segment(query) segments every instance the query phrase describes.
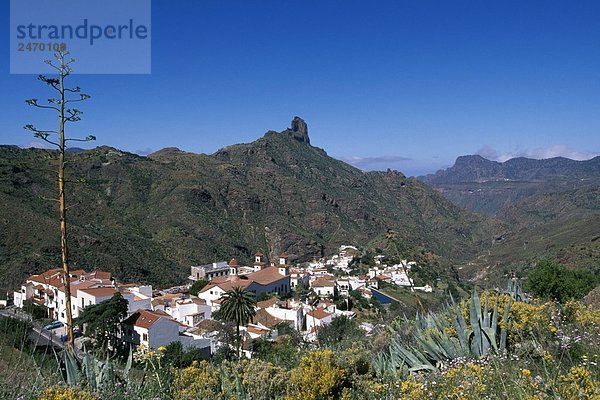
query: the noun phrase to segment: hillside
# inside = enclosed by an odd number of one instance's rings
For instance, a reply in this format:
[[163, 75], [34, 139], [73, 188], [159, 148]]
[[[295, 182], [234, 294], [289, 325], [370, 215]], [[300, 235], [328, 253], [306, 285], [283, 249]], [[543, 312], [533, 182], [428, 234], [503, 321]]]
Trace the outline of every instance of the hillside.
[[[488, 245], [501, 228], [496, 221], [473, 215], [455, 206], [427, 186], [398, 172], [364, 172], [330, 157], [321, 149], [311, 146], [307, 127], [301, 119], [295, 119], [291, 128], [280, 132], [271, 131], [252, 143], [229, 146], [211, 155], [187, 153], [171, 148], [143, 157], [106, 147], [69, 154], [70, 174], [69, 213], [72, 263], [83, 268], [112, 270], [119, 279], [133, 279], [160, 285], [176, 283], [186, 279], [190, 265], [236, 256], [245, 262], [260, 247], [271, 257], [286, 250], [293, 261], [303, 261], [330, 253], [342, 243], [364, 243], [390, 229], [397, 231], [406, 246], [419, 246], [454, 261], [466, 260]], [[0, 192], [0, 276], [3, 285], [14, 286], [27, 274], [38, 272], [56, 264], [59, 256], [56, 212], [53, 202], [42, 199], [54, 196], [54, 151], [3, 146], [0, 150], [0, 178], [4, 183]]]
[[514, 203], [533, 196], [574, 191], [581, 189], [600, 187], [600, 156], [586, 161], [577, 161], [559, 157], [545, 160], [536, 160], [524, 158], [515, 158], [502, 163], [488, 160], [478, 155], [458, 157], [454, 165], [448, 169], [439, 171], [435, 174], [425, 176], [418, 178], [435, 188], [452, 202], [468, 210], [486, 215], [502, 217], [506, 209], [513, 207]]
[[487, 160], [480, 156], [464, 156], [457, 159], [454, 166], [435, 174], [419, 178], [435, 188], [449, 200], [466, 209], [483, 214], [494, 216], [506, 223], [507, 230], [496, 238], [490, 248], [483, 251], [471, 261], [458, 267], [459, 275], [464, 279], [495, 284], [512, 275], [524, 276], [529, 268], [540, 258], [550, 258], [571, 267], [578, 267], [600, 272], [600, 241], [597, 236], [600, 231], [600, 157], [585, 161], [576, 161], [563, 158], [536, 160], [521, 158], [512, 159], [503, 163]]

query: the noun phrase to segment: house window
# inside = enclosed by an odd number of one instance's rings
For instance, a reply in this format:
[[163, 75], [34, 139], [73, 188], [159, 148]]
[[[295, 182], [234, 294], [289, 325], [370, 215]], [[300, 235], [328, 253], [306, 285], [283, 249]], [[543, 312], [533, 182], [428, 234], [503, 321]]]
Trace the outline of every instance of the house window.
[[84, 306], [84, 300], [82, 297], [81, 302], [82, 309]]
[[143, 333], [142, 338], [143, 341], [146, 342], [148, 341], [148, 335], [147, 333]]

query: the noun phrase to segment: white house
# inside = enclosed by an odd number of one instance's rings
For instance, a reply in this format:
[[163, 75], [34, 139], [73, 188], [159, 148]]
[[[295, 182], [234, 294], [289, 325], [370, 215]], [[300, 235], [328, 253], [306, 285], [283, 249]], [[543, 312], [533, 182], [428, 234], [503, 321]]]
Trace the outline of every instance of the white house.
[[212, 315], [212, 307], [206, 303], [206, 301], [196, 297], [191, 297], [189, 298], [173, 300], [164, 307], [164, 311], [178, 321], [189, 327], [197, 327], [201, 321], [205, 319], [210, 319]]
[[[275, 298], [260, 302], [257, 303], [257, 310], [264, 310], [269, 315], [282, 322], [288, 322], [295, 330], [300, 331], [302, 330], [304, 323], [304, 319], [303, 304], [290, 301], [280, 301]], [[265, 314], [257, 314], [256, 322], [261, 323], [265, 326], [268, 327], [274, 326], [273, 321], [275, 321], [267, 316], [261, 320], [261, 316]]]
[[319, 278], [311, 283], [311, 287], [315, 293], [319, 296], [323, 296], [327, 297], [328, 296], [333, 297], [335, 294], [336, 286], [334, 281], [330, 279], [323, 278]]
[[338, 291], [341, 296], [347, 296], [349, 295], [349, 291], [352, 290], [349, 279], [348, 277], [340, 277], [335, 280], [336, 286]]
[[[21, 309], [26, 301], [30, 301], [34, 304], [40, 305], [46, 307], [50, 318], [58, 320], [62, 322], [66, 322], [66, 301], [64, 277], [63, 269], [57, 268], [46, 271], [41, 274], [30, 276], [22, 286], [20, 290], [14, 292], [14, 304]], [[89, 296], [80, 290], [92, 288], [114, 287], [114, 282], [111, 278], [111, 274], [106, 272], [98, 271], [90, 273], [80, 269], [71, 271], [69, 278], [71, 289], [71, 304], [73, 317], [77, 317], [80, 311], [91, 302], [96, 305], [97, 301], [93, 296]]]
[[226, 261], [223, 261], [199, 266], [191, 266], [191, 274], [188, 278], [193, 282], [203, 279], [207, 280], [211, 280], [217, 277], [227, 276], [229, 273], [229, 267]]
[[310, 333], [316, 332], [319, 328], [328, 324], [336, 317], [335, 313], [326, 312], [324, 308], [319, 307], [314, 310], [306, 314], [306, 323], [307, 331]]
[[213, 306], [213, 309], [219, 307], [216, 303], [221, 297], [225, 293], [231, 290], [235, 287], [240, 287], [247, 291], [254, 293], [257, 297], [264, 293], [277, 293], [281, 295], [286, 295], [291, 291], [290, 282], [290, 277], [287, 273], [287, 266], [281, 265], [279, 266], [271, 266], [249, 274], [240, 276], [231, 274], [227, 277], [215, 278], [210, 282], [199, 292], [198, 297], [205, 300], [207, 304]]
[[[78, 317], [84, 308], [88, 306], [97, 304], [110, 299], [118, 290], [128, 302], [128, 314], [132, 313], [138, 309], [151, 307], [152, 287], [133, 284], [128, 284], [116, 286], [109, 272], [97, 271], [89, 273], [81, 269], [72, 271], [69, 279], [70, 283], [72, 315], [74, 319]], [[28, 278], [22, 288], [14, 294], [15, 305], [22, 308], [25, 301], [29, 300], [36, 304], [47, 307], [50, 318], [66, 323], [66, 295], [62, 269], [55, 268], [38, 275], [34, 275]]]
[[139, 310], [123, 321], [123, 340], [135, 347], [139, 346], [156, 349], [162, 346], [166, 346], [173, 342], [181, 342], [184, 349], [197, 348], [205, 349], [210, 355], [211, 343], [210, 339], [197, 339], [189, 335], [184, 334], [185, 327], [173, 319], [167, 314], [159, 311]]
[[290, 269], [290, 286], [293, 290], [300, 284], [308, 288], [310, 283], [310, 276], [305, 270], [296, 268], [294, 269]]
[[128, 285], [118, 285], [117, 289], [128, 302], [128, 314], [131, 314], [136, 311], [140, 309], [152, 309], [152, 286], [148, 285], [126, 284]]

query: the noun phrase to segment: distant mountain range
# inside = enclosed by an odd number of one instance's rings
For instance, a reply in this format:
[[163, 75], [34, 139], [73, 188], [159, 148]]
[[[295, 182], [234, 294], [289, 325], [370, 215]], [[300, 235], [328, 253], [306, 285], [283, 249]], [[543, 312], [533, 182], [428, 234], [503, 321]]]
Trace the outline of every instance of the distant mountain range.
[[507, 224], [507, 232], [495, 239], [493, 246], [463, 266], [461, 270], [463, 277], [470, 279], [496, 279], [507, 274], [522, 274], [525, 268], [541, 257], [547, 257], [571, 266], [583, 267], [600, 273], [600, 156], [583, 162], [562, 158], [555, 158], [543, 160], [516, 158], [502, 163], [488, 160], [478, 155], [458, 157], [454, 166], [418, 179], [432, 186], [452, 202], [467, 210], [498, 218]]
[[451, 168], [418, 178], [435, 188], [452, 202], [468, 210], [491, 216], [503, 217], [514, 210], [515, 203], [534, 196], [577, 191], [593, 191], [600, 186], [600, 156], [586, 161], [577, 161], [560, 157], [542, 160], [515, 158], [502, 163], [488, 160], [478, 155], [460, 156]]
[[[226, 147], [211, 155], [186, 153], [173, 147], [143, 157], [105, 146], [69, 154], [70, 167], [68, 201], [74, 207], [69, 210], [71, 258], [74, 267], [110, 270], [120, 279], [137, 280], [160, 285], [179, 283], [189, 274], [189, 266], [234, 257], [247, 262], [256, 250], [261, 249], [272, 259], [282, 251], [289, 252], [292, 261], [304, 261], [331, 254], [342, 244], [362, 245], [392, 230], [404, 250], [421, 249], [455, 263], [466, 262], [488, 246], [506, 228], [497, 221], [462, 210], [420, 181], [397, 172], [364, 172], [327, 155], [324, 150], [311, 146], [306, 123], [297, 117], [291, 127], [280, 132], [270, 131], [254, 142]], [[55, 196], [55, 152], [41, 149], [22, 149], [4, 145], [0, 150], [0, 272], [0, 286], [14, 286], [27, 274], [35, 273], [56, 265], [60, 258], [56, 205], [43, 199]]]

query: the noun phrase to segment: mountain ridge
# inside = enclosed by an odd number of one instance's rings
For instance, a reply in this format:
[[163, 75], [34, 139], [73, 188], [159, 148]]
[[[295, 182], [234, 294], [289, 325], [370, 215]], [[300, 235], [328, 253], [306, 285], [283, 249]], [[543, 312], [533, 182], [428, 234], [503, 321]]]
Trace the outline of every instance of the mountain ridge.
[[[254, 251], [261, 249], [272, 259], [282, 251], [288, 252], [292, 260], [303, 261], [333, 253], [339, 244], [365, 243], [390, 229], [400, 232], [400, 238], [407, 248], [423, 248], [451, 260], [466, 260], [488, 245], [501, 228], [499, 222], [465, 212], [422, 183], [399, 172], [365, 172], [328, 156], [326, 152], [309, 144], [308, 127], [297, 120], [295, 127], [278, 132], [270, 131], [253, 142], [227, 146], [210, 155], [189, 153], [173, 148], [162, 149], [145, 157], [104, 146], [70, 155], [71, 167], [68, 178], [76, 182], [69, 186], [68, 201], [75, 207], [68, 212], [73, 264], [90, 269], [97, 268], [111, 271], [120, 279], [138, 280], [160, 285], [179, 283], [188, 275], [190, 265], [232, 257], [249, 262]], [[56, 153], [50, 150], [2, 148], [0, 152], [0, 178], [8, 183], [0, 189], [0, 200], [9, 206], [0, 211], [0, 276], [9, 285], [17, 284], [24, 275], [47, 269], [59, 260], [56, 210], [41, 197], [52, 197], [54, 190], [53, 164]]]
[[534, 159], [523, 157], [512, 158], [503, 162], [493, 161], [478, 155], [458, 156], [453, 166], [439, 171], [435, 173], [419, 177], [423, 181], [433, 185], [472, 182], [482, 182], [486, 180], [503, 179], [521, 180], [540, 179], [547, 179], [554, 176], [561, 177], [566, 176], [553, 173], [554, 168], [569, 172], [568, 177], [586, 178], [592, 176], [597, 177], [600, 173], [600, 155], [587, 160], [574, 160], [563, 157], [556, 157], [545, 159]]

